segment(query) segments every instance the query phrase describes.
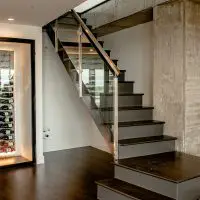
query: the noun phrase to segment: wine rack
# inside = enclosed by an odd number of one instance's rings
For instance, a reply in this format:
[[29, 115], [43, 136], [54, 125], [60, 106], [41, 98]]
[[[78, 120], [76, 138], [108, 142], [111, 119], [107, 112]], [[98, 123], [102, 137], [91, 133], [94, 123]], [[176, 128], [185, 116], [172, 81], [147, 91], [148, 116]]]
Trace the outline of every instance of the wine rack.
[[0, 156], [15, 151], [15, 144], [14, 113], [14, 84], [13, 80], [14, 66], [14, 52], [12, 51], [8, 51], [0, 50]]

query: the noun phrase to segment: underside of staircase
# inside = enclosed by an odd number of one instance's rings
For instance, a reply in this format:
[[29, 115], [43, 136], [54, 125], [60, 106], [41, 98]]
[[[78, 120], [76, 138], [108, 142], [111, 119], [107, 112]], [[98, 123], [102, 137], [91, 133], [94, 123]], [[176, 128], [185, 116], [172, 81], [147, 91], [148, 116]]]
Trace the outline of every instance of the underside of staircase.
[[[153, 112], [154, 108], [151, 106], [143, 106], [143, 94], [134, 93], [134, 81], [126, 81], [126, 71], [121, 69], [119, 79], [119, 90], [118, 91], [119, 95], [118, 99], [119, 105], [119, 137], [118, 146], [119, 160], [114, 162], [113, 163], [115, 170], [115, 177], [110, 180], [97, 181], [98, 189], [97, 199], [102, 200], [127, 200], [131, 199], [138, 200], [197, 200], [200, 196], [200, 158], [190, 155], [175, 151], [175, 145], [177, 138], [165, 135], [163, 135], [165, 122], [159, 121], [153, 119]], [[108, 126], [113, 130], [113, 117], [113, 95], [111, 91], [100, 95], [100, 109], [103, 119], [103, 123]], [[74, 21], [73, 15], [67, 15], [60, 18], [60, 23], [65, 27], [72, 27], [76, 25]], [[78, 47], [77, 42], [62, 42], [61, 42], [65, 48], [72, 47]], [[82, 46], [90, 48], [90, 44], [87, 43]], [[103, 47], [103, 40], [99, 42]], [[108, 55], [110, 56], [110, 51], [107, 50]], [[117, 65], [117, 60], [113, 60]], [[84, 23], [88, 20], [83, 19]], [[65, 60], [61, 58], [64, 64]], [[88, 27], [92, 30], [91, 26]]]

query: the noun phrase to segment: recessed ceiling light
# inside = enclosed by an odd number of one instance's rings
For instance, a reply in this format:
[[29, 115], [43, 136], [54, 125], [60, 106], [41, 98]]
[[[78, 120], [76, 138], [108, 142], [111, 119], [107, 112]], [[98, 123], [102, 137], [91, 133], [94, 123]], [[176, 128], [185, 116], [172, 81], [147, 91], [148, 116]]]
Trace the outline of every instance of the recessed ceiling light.
[[11, 17], [10, 18], [9, 16], [8, 21], [14, 21], [15, 19]]

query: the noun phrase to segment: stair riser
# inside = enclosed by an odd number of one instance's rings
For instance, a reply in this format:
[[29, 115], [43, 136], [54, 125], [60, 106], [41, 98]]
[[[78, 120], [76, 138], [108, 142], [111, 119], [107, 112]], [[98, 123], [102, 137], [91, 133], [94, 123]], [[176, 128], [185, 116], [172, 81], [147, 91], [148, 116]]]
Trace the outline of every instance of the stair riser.
[[147, 174], [142, 173], [132, 170], [117, 166], [115, 166], [115, 178], [122, 180], [131, 184], [137, 185], [138, 186], [149, 190], [166, 196], [178, 200], [197, 200], [200, 195], [200, 178], [196, 178], [177, 184], [179, 183], [171, 182], [166, 180], [151, 176]]
[[198, 178], [192, 179], [185, 182], [181, 183], [178, 185], [177, 196], [177, 200], [199, 200], [200, 198], [200, 177]]
[[120, 76], [119, 74], [118, 79], [120, 81], [125, 81], [125, 72], [120, 72]]
[[160, 142], [148, 143], [132, 145], [123, 146], [119, 145], [119, 159], [134, 157], [138, 157], [143, 156], [156, 154], [168, 152], [175, 151], [175, 141], [162, 141]]
[[119, 166], [115, 166], [115, 178], [140, 187], [144, 188], [149, 190], [166, 196], [172, 198], [176, 199], [177, 185], [176, 183], [170, 182], [166, 180], [157, 178], [146, 174], [131, 170]]
[[108, 189], [101, 186], [98, 186], [98, 196], [97, 194], [98, 200], [135, 200], [132, 198], [130, 198], [120, 194]]
[[[125, 110], [119, 111], [119, 122], [129, 121], [133, 121], [148, 120], [152, 120], [153, 112], [153, 111], [148, 109], [146, 110]], [[104, 122], [113, 122], [113, 112], [111, 111], [103, 111], [102, 114], [103, 114]]]
[[139, 126], [123, 127], [119, 127], [119, 138], [120, 140], [124, 139], [139, 138], [144, 137], [159, 136], [163, 134], [164, 125], [162, 124], [158, 124], [154, 125], [149, 125]]
[[[133, 93], [134, 91], [134, 83], [130, 83], [132, 82], [128, 83], [124, 82], [126, 83], [118, 83], [118, 91], [120, 94], [129, 93]], [[110, 92], [112, 93], [113, 92], [113, 88]]]
[[[119, 83], [118, 88], [119, 95], [120, 94], [122, 94], [127, 93], [125, 94], [130, 93], [134, 92], [133, 91], [133, 83], [127, 83], [127, 87], [123, 86], [126, 84], [122, 83]], [[113, 86], [110, 82], [109, 87], [109, 91], [107, 92], [112, 93], [114, 92]], [[94, 88], [93, 84], [92, 86], [91, 84], [91, 89]], [[87, 87], [89, 87], [88, 85]], [[103, 86], [102, 87], [103, 89]]]
[[[118, 101], [118, 105], [122, 107], [125, 106], [142, 106], [142, 96], [119, 96]], [[113, 96], [101, 96], [101, 107], [113, 107]]]

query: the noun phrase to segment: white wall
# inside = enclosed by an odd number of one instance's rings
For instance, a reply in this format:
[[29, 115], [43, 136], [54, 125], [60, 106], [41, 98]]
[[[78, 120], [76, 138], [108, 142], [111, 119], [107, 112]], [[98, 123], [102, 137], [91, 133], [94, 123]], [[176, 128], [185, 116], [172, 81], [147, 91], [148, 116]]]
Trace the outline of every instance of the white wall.
[[30, 44], [20, 44], [20, 66], [15, 71], [16, 75], [15, 80], [15, 82], [18, 82], [18, 88], [16, 88], [18, 93], [16, 94], [18, 97], [19, 102], [15, 102], [16, 108], [20, 114], [20, 118], [18, 119], [19, 135], [21, 135], [21, 139], [20, 143], [21, 149], [21, 155], [29, 160], [33, 160], [32, 153], [32, 110], [31, 103], [30, 103], [32, 99], [31, 92], [31, 56], [30, 52], [31, 46]]
[[56, 53], [54, 48], [51, 42], [46, 33], [43, 33], [43, 78], [44, 82], [43, 89], [43, 93], [44, 97], [43, 100], [44, 110], [43, 108], [44, 116], [44, 129], [50, 129], [49, 133], [50, 137], [44, 140], [44, 151], [46, 152], [72, 148], [86, 146], [93, 146], [99, 148], [103, 150], [108, 151], [106, 144], [103, 139], [92, 119], [87, 109], [80, 98], [78, 97], [78, 93], [71, 80], [60, 59]]
[[111, 49], [111, 57], [115, 59], [119, 59], [119, 68], [127, 70], [126, 75], [126, 80], [131, 81], [135, 81], [135, 92], [140, 93], [145, 93], [144, 100], [144, 105], [152, 105], [153, 102], [152, 97], [153, 90], [152, 92], [153, 85], [152, 81], [153, 71], [153, 24], [154, 23], [150, 22], [127, 29], [105, 36], [99, 39], [104, 41], [105, 49]]
[[35, 68], [36, 76], [36, 140], [37, 138], [36, 145], [37, 143], [36, 149], [37, 163], [44, 163], [43, 148], [43, 141], [42, 136], [43, 128], [43, 124], [42, 101], [42, 50], [42, 28], [40, 27], [28, 26], [12, 24], [6, 24], [0, 23], [0, 37], [7, 37], [18, 38], [31, 39], [35, 40], [36, 44], [36, 64]]

